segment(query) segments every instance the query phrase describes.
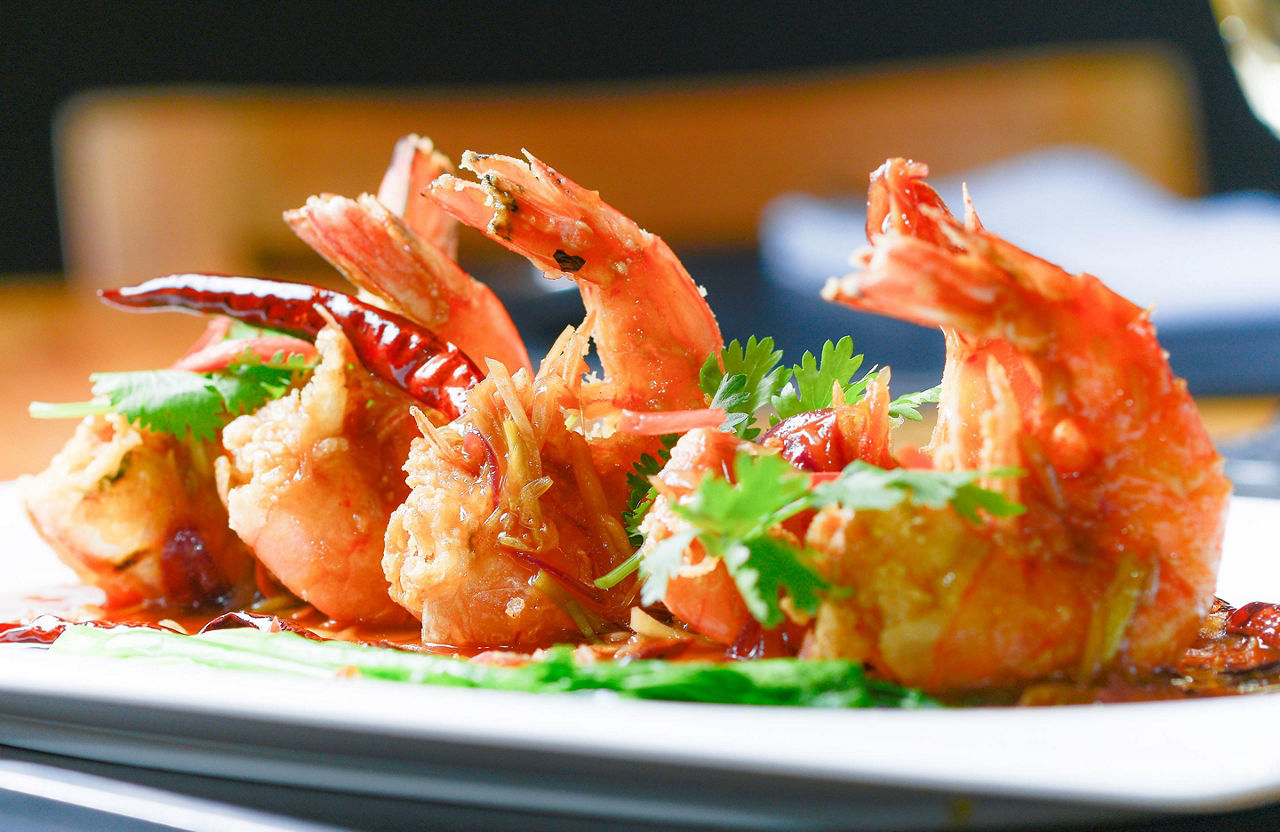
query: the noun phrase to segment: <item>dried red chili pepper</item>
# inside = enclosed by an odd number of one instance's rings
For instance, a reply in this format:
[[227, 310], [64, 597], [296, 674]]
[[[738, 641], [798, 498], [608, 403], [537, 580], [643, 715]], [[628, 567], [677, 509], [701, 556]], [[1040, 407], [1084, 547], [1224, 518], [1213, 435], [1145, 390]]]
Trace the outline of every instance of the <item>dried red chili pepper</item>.
[[150, 280], [136, 286], [99, 291], [100, 298], [111, 305], [128, 309], [172, 309], [182, 311], [218, 313], [260, 327], [312, 339], [329, 321], [319, 308], [323, 308], [342, 329], [365, 368], [401, 388], [422, 403], [455, 418], [465, 406], [465, 392], [483, 377], [483, 373], [462, 351], [425, 328], [401, 316], [363, 302], [348, 294], [306, 284], [244, 277], [203, 274], [177, 274]]
[[1262, 602], [1250, 602], [1231, 612], [1226, 622], [1225, 632], [1256, 637], [1263, 646], [1271, 648], [1280, 648], [1280, 605]]

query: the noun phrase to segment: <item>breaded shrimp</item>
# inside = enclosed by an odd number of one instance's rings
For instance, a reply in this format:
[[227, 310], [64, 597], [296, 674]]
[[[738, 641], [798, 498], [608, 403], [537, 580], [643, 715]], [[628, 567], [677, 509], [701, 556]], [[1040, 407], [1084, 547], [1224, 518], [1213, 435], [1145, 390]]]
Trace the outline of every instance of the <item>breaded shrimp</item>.
[[985, 483], [1027, 508], [1022, 516], [969, 523], [950, 510], [902, 505], [888, 513], [824, 508], [807, 530], [806, 543], [819, 552], [827, 579], [853, 591], [824, 603], [803, 654], [861, 659], [893, 680], [937, 692], [1017, 685], [1054, 676], [1085, 682], [1104, 671], [1142, 672], [1173, 665], [1194, 637], [1212, 599], [1230, 484], [1185, 383], [1173, 376], [1146, 311], [1113, 293], [1092, 275], [1070, 274], [1016, 248], [982, 228], [969, 203], [963, 224], [950, 215], [927, 183], [925, 166], [897, 158], [873, 173], [867, 225], [871, 248], [858, 257], [865, 270], [829, 283], [823, 295], [837, 302], [943, 328], [948, 349], [937, 424], [927, 451], [939, 470], [1017, 467], [1026, 475]]
[[391, 600], [381, 564], [387, 518], [409, 493], [399, 470], [417, 433], [411, 413], [415, 400], [364, 370], [341, 330], [327, 326], [316, 339], [321, 361], [304, 387], [230, 423], [222, 433], [225, 455], [216, 462], [217, 486], [228, 509], [230, 525], [281, 584], [336, 621], [389, 624], [407, 623], [405, 612]]
[[[424, 641], [466, 646], [533, 646], [580, 631], [584, 614], [609, 621], [624, 621], [633, 582], [604, 593], [591, 583], [632, 554], [621, 519], [629, 491], [625, 477], [643, 452], [657, 452], [658, 439], [618, 431], [625, 410], [647, 413], [704, 408], [708, 401], [699, 386], [699, 368], [722, 348], [718, 327], [697, 286], [665, 245], [587, 191], [539, 162], [467, 153], [462, 164], [482, 177], [479, 185], [443, 175], [428, 191], [445, 209], [547, 270], [549, 276], [567, 276], [578, 282], [588, 314], [581, 328], [567, 330], [534, 377], [490, 363], [490, 375], [468, 394], [468, 408], [461, 418], [439, 430], [425, 424], [406, 468], [414, 491], [389, 524], [384, 565], [397, 600], [422, 620]], [[603, 379], [583, 379], [588, 335], [595, 340], [604, 371]], [[557, 601], [548, 596], [546, 581], [555, 582]]]
[[109, 414], [86, 417], [45, 471], [21, 481], [24, 500], [34, 527], [84, 582], [103, 590], [109, 610], [141, 605], [179, 607], [228, 608], [251, 602], [255, 591], [253, 556], [231, 530], [213, 482], [213, 462], [219, 451], [217, 442], [183, 439], [133, 426], [123, 415]]

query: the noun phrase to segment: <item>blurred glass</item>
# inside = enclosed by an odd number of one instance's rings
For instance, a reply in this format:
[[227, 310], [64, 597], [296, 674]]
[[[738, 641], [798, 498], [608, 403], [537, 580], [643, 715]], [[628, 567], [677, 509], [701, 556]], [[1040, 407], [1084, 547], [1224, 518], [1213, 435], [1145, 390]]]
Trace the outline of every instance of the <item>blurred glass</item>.
[[1249, 104], [1256, 115], [1280, 137], [1280, 0], [1210, 0], [1218, 20], [1220, 34], [1226, 43], [1232, 64]]

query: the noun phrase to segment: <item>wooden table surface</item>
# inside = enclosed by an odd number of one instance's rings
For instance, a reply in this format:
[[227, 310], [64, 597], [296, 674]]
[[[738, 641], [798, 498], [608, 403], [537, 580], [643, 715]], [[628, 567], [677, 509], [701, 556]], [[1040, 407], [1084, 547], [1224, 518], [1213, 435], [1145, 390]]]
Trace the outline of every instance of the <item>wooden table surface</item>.
[[75, 421], [31, 419], [27, 410], [31, 401], [72, 402], [91, 399], [91, 372], [149, 369], [165, 366], [181, 354], [205, 327], [200, 317], [181, 314], [129, 314], [106, 307], [88, 290], [71, 288], [54, 279], [25, 279], [0, 281], [0, 481], [41, 470], [74, 431]]
[[[71, 287], [53, 277], [0, 280], [0, 482], [41, 470], [73, 432], [74, 421], [31, 419], [27, 408], [31, 401], [65, 402], [82, 401], [90, 397], [89, 375], [93, 372], [163, 368], [183, 352], [204, 328], [201, 317], [176, 313], [133, 314], [111, 309], [98, 301], [91, 290]], [[1236, 435], [1265, 426], [1276, 414], [1280, 396], [1268, 397], [1203, 399], [1200, 404], [1210, 429], [1218, 439]]]

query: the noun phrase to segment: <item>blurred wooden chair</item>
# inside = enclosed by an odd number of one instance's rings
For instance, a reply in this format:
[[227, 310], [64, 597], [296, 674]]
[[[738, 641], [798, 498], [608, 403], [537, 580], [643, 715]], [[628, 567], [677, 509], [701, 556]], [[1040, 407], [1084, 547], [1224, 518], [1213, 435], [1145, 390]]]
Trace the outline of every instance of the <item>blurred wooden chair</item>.
[[[395, 139], [410, 131], [429, 136], [456, 161], [464, 149], [512, 154], [529, 149], [676, 246], [750, 244], [762, 205], [781, 192], [846, 193], [863, 189], [868, 172], [892, 154], [926, 160], [937, 176], [1051, 144], [1080, 143], [1107, 150], [1178, 194], [1200, 192], [1203, 162], [1194, 95], [1181, 65], [1165, 51], [1130, 46], [994, 54], [936, 63], [802, 74], [689, 79], [633, 84], [503, 88], [469, 87], [317, 92], [266, 88], [111, 89], [85, 93], [64, 107], [57, 130], [58, 175], [67, 271], [73, 281], [93, 286], [131, 282], [174, 271], [209, 271], [306, 278], [324, 266], [282, 223], [280, 213], [322, 190], [349, 195], [375, 190]], [[497, 250], [473, 237], [463, 241], [464, 264]]]

